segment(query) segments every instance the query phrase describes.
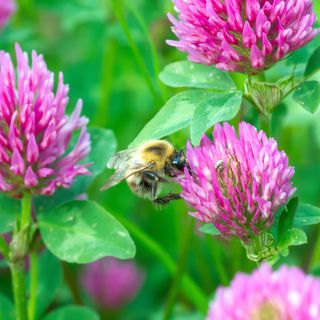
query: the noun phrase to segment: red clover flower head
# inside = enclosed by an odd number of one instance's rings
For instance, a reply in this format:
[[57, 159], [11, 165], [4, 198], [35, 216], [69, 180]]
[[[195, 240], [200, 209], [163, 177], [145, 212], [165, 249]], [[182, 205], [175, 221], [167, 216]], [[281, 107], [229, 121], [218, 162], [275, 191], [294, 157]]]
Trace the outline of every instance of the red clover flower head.
[[257, 132], [256, 128], [248, 123], [242, 122], [239, 127], [239, 138], [236, 134], [234, 128], [227, 123], [217, 124], [214, 128], [213, 134], [214, 142], [204, 135], [198, 147], [193, 147], [188, 142], [186, 155], [189, 168], [185, 168], [185, 174], [177, 178], [182, 187], [181, 195], [191, 207], [197, 211], [189, 213], [202, 222], [214, 224], [223, 236], [227, 237], [236, 236], [246, 243], [251, 239], [267, 230], [273, 222], [275, 212], [288, 201], [295, 191], [291, 183], [291, 179], [294, 174], [294, 168], [288, 165], [288, 158], [284, 152], [278, 150], [277, 142], [272, 138], [268, 138], [263, 131]]
[[273, 272], [270, 266], [266, 262], [250, 275], [238, 273], [231, 283], [230, 287], [219, 287], [211, 304], [207, 320], [226, 319], [238, 320], [245, 319], [251, 320], [274, 319], [316, 320], [320, 318], [320, 303], [319, 299], [320, 287], [320, 281], [318, 278], [304, 274], [300, 268], [283, 266], [278, 270]]
[[81, 281], [83, 286], [96, 304], [103, 308], [118, 309], [122, 307], [133, 299], [141, 288], [144, 278], [144, 274], [136, 264], [134, 261], [124, 261], [111, 257], [107, 257], [85, 266], [82, 275]]
[[14, 0], [0, 0], [0, 28], [3, 28], [11, 17], [14, 12], [15, 12], [16, 8], [16, 4]]
[[173, 0], [178, 19], [169, 13], [169, 18], [173, 25], [173, 31], [179, 39], [179, 41], [168, 40], [168, 44], [175, 46], [182, 51], [187, 52], [190, 60], [201, 64], [214, 65], [218, 68], [227, 71], [234, 71], [252, 74], [269, 67], [289, 53], [307, 44], [319, 33], [320, 29], [313, 28], [316, 19], [311, 0], [186, 0]]
[[[68, 100], [68, 87], [63, 82], [63, 76], [60, 72], [56, 93], [53, 92], [54, 74], [48, 70], [43, 58], [34, 51], [32, 53], [32, 62], [29, 66], [27, 53], [21, 51], [20, 45], [16, 44], [17, 71], [14, 67], [10, 55], [4, 51], [0, 51], [0, 191], [9, 192], [17, 196], [26, 191], [33, 194], [50, 195], [54, 193], [57, 187], [69, 188], [76, 176], [89, 173], [83, 164], [77, 163], [90, 152], [90, 137], [87, 131], [87, 118], [81, 117], [82, 101], [79, 100], [71, 116], [66, 116], [65, 111]], [[71, 137], [75, 131], [81, 131], [78, 140], [73, 149], [69, 151]]]

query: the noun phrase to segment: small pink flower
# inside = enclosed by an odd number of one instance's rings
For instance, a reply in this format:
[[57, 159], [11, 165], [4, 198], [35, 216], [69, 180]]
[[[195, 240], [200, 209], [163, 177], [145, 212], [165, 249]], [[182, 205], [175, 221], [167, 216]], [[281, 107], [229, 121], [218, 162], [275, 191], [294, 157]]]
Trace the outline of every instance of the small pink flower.
[[141, 288], [144, 277], [142, 272], [133, 261], [122, 261], [111, 257], [107, 257], [85, 266], [82, 275], [81, 281], [84, 287], [95, 303], [99, 305], [103, 308], [118, 309], [122, 307], [133, 299]]
[[256, 270], [250, 275], [238, 273], [233, 280], [229, 288], [220, 287], [217, 291], [214, 299], [211, 304], [207, 320], [227, 319], [230, 320], [260, 320], [264, 319], [277, 320], [316, 320], [320, 319], [320, 303], [319, 299], [320, 289], [320, 280], [314, 277], [305, 274], [299, 268], [283, 266], [278, 270], [273, 273], [270, 266], [266, 264], [262, 264], [260, 268]]
[[312, 5], [312, 0], [200, 0], [173, 0], [179, 20], [170, 14], [168, 16], [173, 25], [173, 31], [180, 41], [169, 40], [168, 43], [189, 54], [189, 59], [195, 62], [210, 65], [214, 65], [218, 68], [228, 71], [237, 71], [252, 74], [269, 67], [289, 53], [307, 44], [319, 33], [320, 29], [313, 29], [316, 18]]
[[[81, 117], [82, 101], [79, 100], [71, 116], [66, 116], [65, 111], [68, 100], [68, 87], [63, 82], [63, 76], [60, 72], [56, 93], [53, 92], [54, 80], [54, 74], [48, 71], [42, 56], [33, 51], [31, 65], [29, 65], [27, 53], [22, 52], [19, 45], [16, 45], [17, 71], [14, 67], [10, 55], [4, 51], [0, 51], [0, 180], [0, 191], [9, 192], [17, 196], [27, 190], [33, 194], [52, 195], [58, 187], [69, 188], [76, 176], [89, 173], [84, 164], [77, 163], [86, 156], [90, 150], [90, 137], [87, 131], [87, 118]], [[73, 149], [69, 150], [69, 144], [73, 133], [80, 131], [79, 139]]]
[[0, 0], [0, 28], [3, 28], [8, 21], [11, 17], [14, 12], [15, 12], [16, 8], [16, 4], [14, 0]]
[[189, 213], [200, 221], [214, 224], [223, 236], [228, 237], [235, 236], [239, 237], [245, 242], [266, 230], [271, 226], [275, 213], [280, 206], [286, 204], [296, 189], [292, 187], [291, 179], [294, 174], [294, 168], [288, 165], [288, 158], [284, 152], [278, 150], [277, 142], [273, 138], [268, 138], [263, 131], [257, 132], [256, 128], [247, 123], [241, 122], [239, 128], [239, 138], [236, 134], [234, 128], [227, 123], [222, 125], [218, 124], [214, 127], [213, 135], [214, 141], [210, 140], [207, 136], [203, 136], [199, 147], [193, 147], [188, 142], [187, 149], [187, 159], [190, 169], [185, 168], [185, 174], [177, 178], [183, 189], [181, 195], [191, 207], [197, 211]]

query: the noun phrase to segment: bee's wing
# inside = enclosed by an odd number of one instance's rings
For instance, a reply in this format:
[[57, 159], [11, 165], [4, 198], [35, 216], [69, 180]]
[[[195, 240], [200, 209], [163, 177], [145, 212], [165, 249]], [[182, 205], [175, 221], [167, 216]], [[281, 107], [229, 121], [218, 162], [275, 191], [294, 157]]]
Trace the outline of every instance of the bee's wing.
[[133, 157], [135, 152], [136, 152], [136, 149], [128, 149], [118, 152], [109, 158], [107, 162], [107, 168], [112, 169], [117, 169], [121, 167], [127, 166], [127, 165]]
[[143, 164], [131, 166], [131, 168], [126, 168], [126, 170], [118, 169], [116, 169], [116, 171], [107, 181], [100, 189], [100, 191], [102, 191], [108, 189], [122, 181], [126, 179], [132, 175], [146, 170], [154, 165], [151, 163], [148, 164]]

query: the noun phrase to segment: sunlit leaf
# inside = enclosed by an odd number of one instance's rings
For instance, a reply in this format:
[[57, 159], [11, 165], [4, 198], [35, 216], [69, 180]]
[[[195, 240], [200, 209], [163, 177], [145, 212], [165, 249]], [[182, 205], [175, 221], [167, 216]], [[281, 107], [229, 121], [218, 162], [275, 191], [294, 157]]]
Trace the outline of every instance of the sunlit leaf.
[[294, 225], [297, 226], [311, 225], [320, 223], [320, 208], [309, 204], [301, 203], [300, 205], [299, 203], [294, 219]]
[[202, 64], [198, 64], [188, 61], [179, 61], [166, 66], [159, 76], [162, 81], [169, 86], [174, 87], [182, 87], [205, 88], [219, 90], [223, 91], [228, 90], [235, 89], [235, 86], [228, 73], [218, 69], [213, 66], [207, 66]]
[[81, 263], [89, 263], [106, 256], [113, 256], [122, 259], [129, 259], [134, 257], [135, 253], [135, 245], [127, 231], [112, 215], [107, 212], [100, 206], [93, 202], [87, 201], [74, 201], [63, 205], [54, 209], [48, 214], [41, 215], [39, 222], [40, 231], [44, 242], [49, 250], [60, 259], [68, 262]]
[[300, 85], [298, 87], [294, 93], [293, 97], [303, 108], [311, 113], [315, 113], [317, 110], [320, 104], [320, 84], [316, 81], [307, 81], [305, 82], [304, 82]]
[[235, 93], [212, 93], [207, 99], [203, 99], [200, 103], [198, 103], [191, 121], [190, 133], [191, 137], [191, 141], [194, 145], [198, 145], [202, 136], [208, 128], [212, 127], [215, 123], [230, 120], [234, 118], [238, 112], [240, 108], [242, 97], [242, 92], [237, 92]]
[[215, 95], [215, 93], [201, 90], [193, 90], [191, 91], [186, 91], [178, 94], [171, 98], [162, 108], [146, 125], [131, 144], [130, 147], [133, 147], [145, 141], [152, 139], [160, 139], [189, 126], [196, 106], [203, 101], [206, 100]]

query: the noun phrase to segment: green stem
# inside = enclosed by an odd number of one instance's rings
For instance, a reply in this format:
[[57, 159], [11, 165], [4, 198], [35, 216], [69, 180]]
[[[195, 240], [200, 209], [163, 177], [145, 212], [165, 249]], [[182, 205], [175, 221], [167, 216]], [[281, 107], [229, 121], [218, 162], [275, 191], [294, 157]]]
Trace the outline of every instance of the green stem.
[[38, 257], [36, 251], [32, 251], [30, 255], [30, 275], [31, 279], [30, 284], [30, 296], [28, 306], [28, 312], [29, 320], [34, 320], [36, 315], [37, 302], [36, 297], [37, 299], [38, 279]]
[[27, 320], [27, 303], [25, 283], [25, 275], [24, 264], [19, 261], [18, 262], [14, 262], [10, 264], [12, 279], [12, 284], [15, 304], [16, 316], [15, 320]]
[[31, 223], [31, 196], [29, 193], [25, 193], [23, 196], [22, 200], [21, 219], [20, 229], [22, 230], [29, 227]]
[[137, 45], [134, 40], [127, 22], [122, 9], [122, 0], [112, 0], [112, 8], [115, 15], [127, 38], [128, 43], [138, 64], [144, 77], [146, 83], [156, 103], [161, 105], [161, 100], [154, 87], [152, 79], [150, 76], [144, 61], [144, 59]]
[[[158, 258], [170, 273], [171, 275], [175, 275], [177, 271], [177, 268], [175, 263], [168, 253], [155, 241], [151, 238], [145, 233], [137, 226], [122, 216], [115, 215], [120, 222], [133, 234], [135, 238], [149, 250], [152, 254]], [[194, 304], [198, 310], [204, 314], [208, 313], [207, 312], [208, 304], [208, 300], [206, 296], [193, 280], [186, 274], [182, 276], [181, 283], [181, 288], [184, 294], [192, 304]]]
[[183, 277], [189, 251], [191, 241], [194, 230], [195, 221], [188, 216], [187, 227], [183, 226], [184, 232], [182, 232], [183, 237], [182, 242], [182, 246], [178, 263], [173, 281], [168, 297], [167, 304], [164, 315], [164, 320], [169, 320], [171, 317], [175, 302], [178, 295], [182, 277]]
[[266, 114], [260, 113], [259, 115], [260, 129], [264, 131], [267, 135], [268, 136], [272, 135], [271, 134], [271, 121], [272, 115], [270, 114]]
[[21, 217], [19, 222], [17, 225], [17, 230], [13, 234], [13, 238], [10, 244], [10, 250], [9, 255], [12, 280], [13, 293], [15, 305], [16, 313], [16, 320], [28, 320], [27, 309], [27, 296], [26, 292], [25, 271], [25, 258], [27, 255], [29, 249], [30, 235], [31, 213], [31, 194], [25, 193], [22, 198], [21, 209]]

